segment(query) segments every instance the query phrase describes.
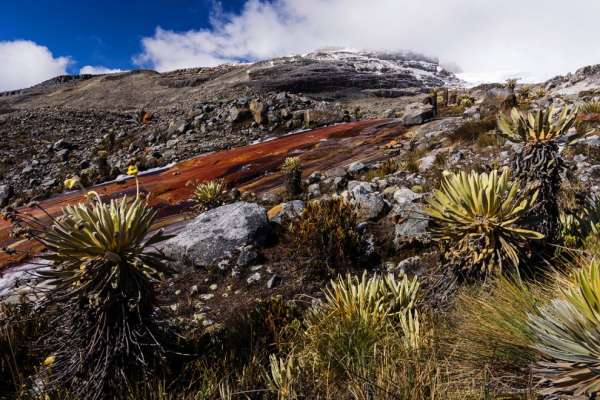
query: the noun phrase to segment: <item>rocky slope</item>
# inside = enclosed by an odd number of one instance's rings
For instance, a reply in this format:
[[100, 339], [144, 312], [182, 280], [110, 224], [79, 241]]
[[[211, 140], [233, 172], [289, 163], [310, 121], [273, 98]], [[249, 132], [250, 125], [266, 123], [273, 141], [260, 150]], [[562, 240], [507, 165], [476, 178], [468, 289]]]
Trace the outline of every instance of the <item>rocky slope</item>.
[[405, 103], [434, 87], [460, 84], [458, 79], [430, 59], [412, 54], [385, 54], [335, 50], [282, 58], [250, 64], [188, 69], [164, 73], [144, 70], [97, 76], [87, 75], [58, 77], [27, 89], [0, 94], [0, 136], [5, 144], [0, 149], [0, 206], [10, 203], [17, 205], [34, 198], [42, 198], [62, 190], [62, 182], [67, 176], [80, 175], [89, 185], [112, 179], [134, 162], [142, 169], [165, 165], [204, 153], [239, 146], [297, 130], [376, 116], [395, 116]]

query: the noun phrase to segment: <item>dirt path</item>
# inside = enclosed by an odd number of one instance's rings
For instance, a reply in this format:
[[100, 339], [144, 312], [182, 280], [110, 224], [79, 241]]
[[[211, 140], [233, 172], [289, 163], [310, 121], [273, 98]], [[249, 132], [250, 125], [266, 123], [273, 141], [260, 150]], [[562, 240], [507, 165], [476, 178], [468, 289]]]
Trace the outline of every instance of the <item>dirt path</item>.
[[[359, 122], [337, 125], [299, 133], [248, 146], [203, 155], [177, 164], [169, 168], [139, 176], [141, 191], [152, 193], [151, 204], [159, 209], [159, 217], [155, 228], [171, 225], [190, 217], [188, 200], [192, 190], [185, 183], [225, 177], [229, 187], [237, 187], [242, 191], [250, 190], [259, 193], [266, 192], [282, 184], [282, 176], [277, 171], [285, 157], [293, 155], [301, 157], [305, 176], [317, 170], [323, 171], [358, 160], [374, 160], [383, 158], [383, 146], [403, 132], [404, 128], [397, 120], [364, 120]], [[20, 262], [41, 250], [36, 244], [29, 241], [16, 241], [10, 238], [10, 225], [5, 221], [0, 220], [0, 247], [9, 246], [18, 250], [18, 254], [12, 257], [0, 251], [0, 270]], [[61, 194], [41, 202], [41, 206], [52, 216], [58, 216], [65, 205], [79, 202], [84, 199], [82, 191]], [[113, 198], [135, 193], [135, 182], [132, 178], [121, 182], [112, 182], [92, 188], [105, 199]], [[20, 211], [29, 213], [43, 219], [43, 214], [39, 209], [24, 208]]]

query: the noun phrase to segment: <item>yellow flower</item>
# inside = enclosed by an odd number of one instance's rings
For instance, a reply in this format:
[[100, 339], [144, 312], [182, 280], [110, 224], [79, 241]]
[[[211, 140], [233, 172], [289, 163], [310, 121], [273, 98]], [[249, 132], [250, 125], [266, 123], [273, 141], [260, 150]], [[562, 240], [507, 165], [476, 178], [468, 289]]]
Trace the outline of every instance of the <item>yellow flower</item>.
[[127, 175], [134, 176], [136, 176], [138, 173], [139, 172], [137, 166], [133, 165], [128, 166]]
[[79, 182], [79, 179], [75, 177], [67, 179], [64, 182], [64, 186], [68, 189], [70, 190], [74, 188]]
[[53, 365], [56, 359], [57, 358], [53, 355], [49, 355], [43, 362], [43, 365], [49, 367]]

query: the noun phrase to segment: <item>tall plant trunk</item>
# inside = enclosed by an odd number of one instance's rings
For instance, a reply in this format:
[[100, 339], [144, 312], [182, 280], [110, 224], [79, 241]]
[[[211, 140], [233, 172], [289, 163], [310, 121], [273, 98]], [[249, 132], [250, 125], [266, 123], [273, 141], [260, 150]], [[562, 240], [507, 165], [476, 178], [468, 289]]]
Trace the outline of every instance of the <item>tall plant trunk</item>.
[[443, 104], [446, 107], [448, 107], [449, 103], [449, 90], [448, 88], [444, 88], [442, 92]]
[[526, 214], [525, 225], [529, 228], [545, 235], [545, 239], [541, 242], [544, 246], [555, 241], [559, 227], [559, 216], [558, 197], [561, 181], [561, 172], [564, 168], [564, 163], [558, 152], [558, 146], [554, 143], [526, 145], [521, 152], [516, 155], [513, 164], [515, 176], [521, 180], [527, 190], [538, 190], [538, 196], [535, 206]]
[[302, 186], [301, 175], [302, 171], [299, 169], [294, 169], [294, 170], [287, 172], [284, 177], [284, 185], [287, 192], [290, 196], [298, 195], [302, 193]]

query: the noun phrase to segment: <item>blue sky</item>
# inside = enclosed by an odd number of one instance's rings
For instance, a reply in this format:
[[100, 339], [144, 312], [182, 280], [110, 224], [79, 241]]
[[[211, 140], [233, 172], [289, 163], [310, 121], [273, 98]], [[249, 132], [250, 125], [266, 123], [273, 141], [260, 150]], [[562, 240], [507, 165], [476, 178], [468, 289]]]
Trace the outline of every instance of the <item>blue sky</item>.
[[[62, 0], [3, 0], [1, 5], [0, 20], [0, 41], [29, 40], [49, 48], [53, 54], [71, 57], [72, 61], [67, 68], [70, 73], [77, 73], [83, 65], [100, 65], [112, 68], [129, 69], [135, 67], [131, 57], [141, 51], [141, 39], [153, 35], [158, 26], [168, 30], [185, 31], [209, 27], [209, 17], [214, 4], [212, 0], [104, 0], [100, 1], [82, 0], [78, 1]], [[229, 0], [221, 3], [225, 12], [238, 12], [245, 0]]]
[[69, 73], [103, 73], [149, 67], [160, 72], [189, 67], [213, 66], [223, 63], [250, 61], [308, 52], [327, 47], [342, 47], [362, 50], [413, 51], [436, 57], [443, 63], [457, 64], [465, 72], [463, 76], [480, 81], [501, 81], [507, 77], [520, 77], [527, 81], [539, 81], [570, 72], [587, 65], [600, 63], [600, 48], [597, 44], [600, 28], [596, 17], [600, 14], [600, 0], [495, 0], [144, 0], [1, 0], [0, 5], [0, 91], [27, 87], [57, 75]]

